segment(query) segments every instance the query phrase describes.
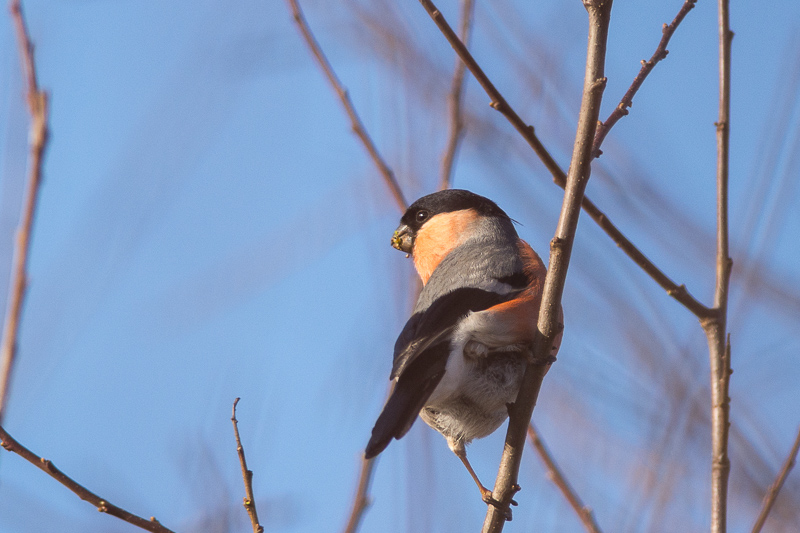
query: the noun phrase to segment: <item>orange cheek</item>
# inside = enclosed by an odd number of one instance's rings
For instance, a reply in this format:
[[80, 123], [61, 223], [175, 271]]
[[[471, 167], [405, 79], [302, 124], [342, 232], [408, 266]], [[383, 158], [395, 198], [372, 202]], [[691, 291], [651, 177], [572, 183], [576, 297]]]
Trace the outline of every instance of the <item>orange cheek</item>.
[[474, 226], [478, 218], [478, 214], [472, 208], [449, 213], [445, 213], [437, 215], [428, 220], [417, 233], [414, 245], [413, 256], [416, 269], [423, 283], [426, 283], [439, 263], [456, 247], [460, 244], [469, 233], [474, 230]]

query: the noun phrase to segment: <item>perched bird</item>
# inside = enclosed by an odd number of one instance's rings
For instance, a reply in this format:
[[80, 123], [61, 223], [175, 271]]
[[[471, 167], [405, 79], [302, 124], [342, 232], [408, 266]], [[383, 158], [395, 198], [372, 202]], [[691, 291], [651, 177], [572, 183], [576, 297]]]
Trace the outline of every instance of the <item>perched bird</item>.
[[[396, 383], [373, 429], [364, 455], [369, 459], [381, 453], [393, 438], [399, 439], [408, 432], [418, 415], [430, 426], [445, 437], [451, 450], [459, 457], [480, 489], [484, 501], [491, 502], [491, 491], [482, 485], [467, 459], [465, 446], [474, 439], [488, 436], [508, 418], [508, 406], [515, 401], [532, 348], [546, 270], [541, 259], [526, 242], [520, 239], [509, 216], [491, 200], [465, 190], [446, 190], [420, 198], [408, 208], [391, 240], [392, 246], [412, 256], [415, 267], [424, 285], [412, 315], [396, 341], [391, 377]], [[560, 335], [550, 356], [554, 356], [560, 343]]]

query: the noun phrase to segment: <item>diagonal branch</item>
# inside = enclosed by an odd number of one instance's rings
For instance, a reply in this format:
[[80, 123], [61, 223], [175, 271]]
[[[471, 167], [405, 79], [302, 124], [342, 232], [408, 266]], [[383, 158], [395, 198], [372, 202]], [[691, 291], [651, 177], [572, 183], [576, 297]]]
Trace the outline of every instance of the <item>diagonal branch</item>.
[[59, 470], [51, 461], [38, 456], [23, 446], [9, 435], [4, 428], [0, 427], [0, 445], [8, 451], [15, 453], [45, 472], [74, 493], [80, 498], [96, 507], [99, 512], [106, 513], [147, 531], [158, 533], [174, 533], [173, 531], [161, 525], [156, 518], [152, 517], [148, 520], [133, 514], [111, 503], [90, 491]]
[[242, 474], [245, 487], [246, 496], [243, 501], [244, 506], [250, 519], [254, 533], [263, 533], [264, 529], [259, 522], [252, 485], [253, 472], [247, 468], [244, 449], [240, 437], [238, 427], [238, 421], [236, 418], [236, 408], [240, 398], [237, 397], [233, 403], [231, 420], [233, 425], [238, 455], [242, 471]]
[[563, 494], [589, 533], [602, 533], [600, 528], [593, 515], [591, 508], [585, 506], [565, 477], [553, 458], [550, 452], [536, 430], [532, 422], [528, 427], [528, 438], [532, 445], [547, 468], [548, 476]]
[[594, 139], [593, 152], [593, 157], [599, 157], [602, 153], [600, 148], [607, 134], [620, 119], [629, 113], [628, 109], [632, 106], [633, 98], [656, 64], [667, 57], [668, 53], [667, 47], [672, 36], [689, 11], [694, 8], [697, 0], [686, 0], [671, 24], [664, 24], [662, 31], [662, 37], [654, 53], [648, 61], [642, 61], [642, 67], [618, 105], [605, 121], [599, 125]]
[[585, 190], [591, 171], [591, 151], [606, 81], [604, 76], [605, 56], [612, 4], [612, 0], [583, 0], [589, 16], [589, 33], [584, 86], [574, 146], [559, 220], [551, 246], [550, 258], [539, 313], [533, 359], [527, 366], [518, 397], [510, 409], [510, 417], [504, 449], [492, 497], [501, 505], [489, 505], [482, 533], [497, 533], [502, 531], [506, 520], [510, 518], [510, 505], [513, 495], [519, 488], [517, 481], [526, 434], [541, 384], [549, 362], [554, 339], [560, 333], [559, 322], [561, 302]]
[[357, 532], [365, 511], [370, 506], [369, 489], [371, 478], [375, 464], [375, 458], [371, 459], [367, 459], [362, 456], [361, 460], [358, 485], [348, 520], [343, 533], [353, 533]]
[[10, 5], [11, 14], [14, 21], [26, 84], [27, 97], [31, 120], [29, 140], [30, 146], [28, 183], [20, 222], [17, 231], [13, 259], [12, 285], [9, 291], [9, 301], [0, 349], [0, 425], [4, 416], [8, 399], [12, 373], [17, 349], [17, 340], [20, 320], [27, 284], [27, 266], [30, 244], [30, 240], [39, 188], [42, 177], [42, 162], [48, 138], [48, 100], [46, 92], [39, 90], [33, 54], [33, 45], [30, 40], [19, 0], [13, 0]]
[[384, 180], [401, 212], [405, 211], [407, 204], [401, 189], [392, 171], [381, 156], [356, 111], [346, 89], [338, 78], [310, 28], [297, 0], [286, 0], [299, 30], [329, 82], [337, 94], [350, 120], [353, 131], [359, 138], [382, 175]]
[[[450, 122], [448, 139], [442, 162], [440, 185], [440, 191], [451, 187], [455, 157], [464, 133], [464, 124], [462, 106], [465, 86], [464, 82], [466, 67], [464, 62], [457, 58], [448, 101], [448, 109]], [[474, 0], [461, 0], [461, 14], [460, 41], [468, 44], [471, 30], [474, 11]]]
[[763, 500], [761, 510], [752, 529], [752, 533], [759, 533], [762, 528], [783, 485], [789, 473], [794, 466], [800, 445], [800, 430], [798, 433], [790, 452], [784, 463], [782, 468], [775, 480], [770, 486]]
[[[544, 164], [553, 177], [556, 184], [564, 189], [566, 182], [566, 175], [537, 137], [533, 127], [525, 123], [508, 103], [481, 68], [438, 9], [430, 0], [419, 0], [451, 46], [490, 98], [490, 105], [504, 116], [522, 136]], [[583, 196], [582, 207], [597, 224], [609, 235], [616, 245], [663, 288], [670, 296], [683, 305], [698, 318], [708, 317], [712, 311], [693, 297], [684, 285], [677, 284], [646, 257], [608, 218], [596, 205], [587, 198]]]

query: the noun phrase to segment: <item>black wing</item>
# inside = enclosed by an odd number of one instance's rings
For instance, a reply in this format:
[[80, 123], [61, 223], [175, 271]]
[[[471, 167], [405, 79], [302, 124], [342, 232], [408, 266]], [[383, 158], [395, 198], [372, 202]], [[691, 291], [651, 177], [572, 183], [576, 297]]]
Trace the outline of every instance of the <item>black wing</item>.
[[476, 288], [459, 288], [437, 299], [424, 311], [414, 314], [409, 320], [401, 333], [395, 346], [395, 354], [391, 379], [399, 378], [373, 429], [365, 454], [367, 460], [381, 453], [393, 438], [399, 439], [407, 433], [444, 374], [450, 350], [450, 335], [461, 319], [471, 312], [481, 311], [513, 298], [513, 293], [504, 295]]
[[439, 297], [424, 311], [416, 313], [408, 320], [395, 345], [393, 367], [390, 380], [402, 374], [405, 368], [429, 347], [445, 340], [449, 340], [450, 335], [463, 317], [472, 312], [482, 311], [513, 298], [517, 291], [502, 295], [494, 292], [472, 287], [462, 287]]

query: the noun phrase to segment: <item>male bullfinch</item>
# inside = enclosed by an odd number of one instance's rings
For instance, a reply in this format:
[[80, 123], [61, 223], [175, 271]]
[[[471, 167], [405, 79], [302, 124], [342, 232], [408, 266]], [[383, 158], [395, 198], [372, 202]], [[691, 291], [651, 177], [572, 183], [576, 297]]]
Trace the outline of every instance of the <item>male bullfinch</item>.
[[[391, 241], [393, 247], [412, 255], [415, 267], [424, 285], [412, 315], [397, 339], [390, 379], [395, 380], [395, 386], [374, 427], [364, 455], [369, 459], [381, 453], [393, 438], [399, 439], [408, 432], [418, 415], [430, 426], [445, 437], [451, 450], [460, 458], [479, 487], [484, 501], [491, 502], [491, 491], [482, 485], [467, 459], [465, 446], [474, 439], [487, 436], [497, 429], [508, 417], [508, 405], [516, 399], [527, 362], [531, 356], [546, 270], [541, 259], [526, 242], [520, 239], [509, 216], [491, 200], [465, 190], [446, 190], [420, 198], [407, 209]], [[559, 336], [550, 355], [555, 356], [561, 341]]]

